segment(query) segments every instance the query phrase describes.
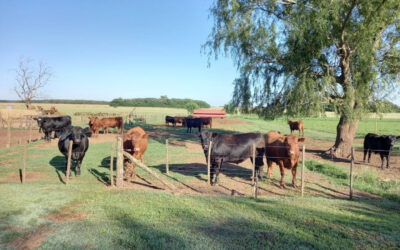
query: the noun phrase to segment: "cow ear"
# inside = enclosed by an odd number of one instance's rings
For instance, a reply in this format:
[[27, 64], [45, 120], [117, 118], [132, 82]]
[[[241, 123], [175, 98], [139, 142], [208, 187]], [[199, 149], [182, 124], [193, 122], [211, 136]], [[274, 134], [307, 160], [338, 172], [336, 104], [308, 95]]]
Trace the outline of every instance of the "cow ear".
[[299, 138], [298, 141], [299, 142], [304, 142], [305, 140], [304, 136], [303, 138]]
[[144, 139], [147, 139], [148, 138], [148, 134], [146, 133], [142, 135], [143, 140]]
[[84, 134], [88, 136], [89, 137], [93, 136], [92, 135], [92, 133], [89, 127], [87, 127], [83, 129]]

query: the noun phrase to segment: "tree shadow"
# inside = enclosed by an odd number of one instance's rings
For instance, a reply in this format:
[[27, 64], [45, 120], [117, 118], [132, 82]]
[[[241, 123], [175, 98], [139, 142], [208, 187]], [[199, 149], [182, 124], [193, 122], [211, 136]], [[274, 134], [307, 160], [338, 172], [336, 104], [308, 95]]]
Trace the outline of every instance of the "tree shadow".
[[326, 153], [326, 150], [307, 149], [306, 149], [306, 153], [311, 153], [315, 154], [319, 156], [323, 159], [325, 160], [329, 160], [333, 162], [348, 163], [350, 163], [350, 159], [342, 158], [332, 157], [332, 155]]
[[[186, 176], [193, 177], [198, 178], [196, 179], [207, 181], [207, 179], [203, 178], [202, 175], [207, 175], [207, 165], [202, 163], [185, 163], [181, 164], [169, 164], [169, 171], [173, 173], [178, 173]], [[252, 170], [250, 169], [229, 163], [223, 163], [221, 169], [220, 174], [224, 174], [226, 176], [231, 178], [238, 177], [244, 179], [251, 179], [252, 174]], [[151, 167], [157, 169], [164, 174], [166, 170], [165, 164], [161, 164], [156, 166]]]

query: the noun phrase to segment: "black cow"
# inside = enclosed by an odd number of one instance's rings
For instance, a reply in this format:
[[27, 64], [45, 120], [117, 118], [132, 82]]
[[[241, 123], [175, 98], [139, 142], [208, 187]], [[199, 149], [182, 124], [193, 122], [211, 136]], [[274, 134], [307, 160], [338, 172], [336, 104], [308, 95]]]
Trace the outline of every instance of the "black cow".
[[170, 116], [166, 116], [165, 119], [166, 124], [168, 127], [169, 123], [173, 123], [172, 124], [175, 128], [175, 124], [176, 125], [174, 117]]
[[55, 138], [56, 138], [64, 132], [65, 128], [69, 127], [71, 124], [71, 117], [69, 116], [60, 116], [56, 117], [41, 117], [33, 118], [37, 121], [39, 128], [39, 132], [42, 130], [45, 134], [45, 140], [50, 141], [51, 139], [51, 134], [54, 130], [55, 132]]
[[[236, 135], [220, 134], [208, 131], [204, 131], [198, 134], [201, 140], [202, 147], [207, 161], [208, 159], [208, 153], [210, 142], [212, 140], [212, 144], [210, 156], [210, 176], [212, 185], [218, 184], [219, 180], [218, 176], [223, 162], [239, 163], [249, 158], [253, 161], [253, 144], [256, 148], [255, 156], [256, 155], [255, 163], [256, 169], [256, 174], [257, 178], [262, 179], [263, 167], [263, 157], [265, 145], [264, 140], [264, 136], [258, 132], [252, 133], [234, 134]], [[214, 172], [216, 175], [215, 182], [213, 182]]]
[[193, 126], [195, 129], [196, 127], [198, 128], [198, 132], [201, 132], [202, 123], [201, 118], [191, 118], [187, 117], [186, 119], [185, 117], [185, 121], [187, 128], [187, 133], [191, 133], [192, 131]]
[[368, 163], [370, 162], [371, 154], [373, 151], [375, 154], [379, 153], [381, 158], [381, 168], [384, 168], [384, 158], [386, 158], [387, 162], [387, 168], [391, 167], [390, 166], [390, 154], [394, 145], [396, 141], [396, 139], [400, 138], [400, 136], [388, 135], [382, 135], [380, 136], [376, 134], [370, 133], [369, 133], [365, 136], [364, 141], [364, 156], [363, 160], [365, 163], [365, 159], [368, 151]]
[[[92, 133], [89, 127], [83, 129], [77, 126], [75, 127], [70, 127], [66, 128], [65, 132], [60, 136], [58, 143], [58, 147], [61, 153], [65, 155], [66, 161], [68, 160], [68, 156], [69, 144], [72, 139], [72, 143], [73, 141], [72, 147], [72, 151], [71, 160], [76, 161], [75, 172], [78, 177], [80, 174], [80, 169], [82, 161], [89, 146], [89, 142], [88, 137], [92, 136]], [[70, 174], [71, 177], [71, 171]]]

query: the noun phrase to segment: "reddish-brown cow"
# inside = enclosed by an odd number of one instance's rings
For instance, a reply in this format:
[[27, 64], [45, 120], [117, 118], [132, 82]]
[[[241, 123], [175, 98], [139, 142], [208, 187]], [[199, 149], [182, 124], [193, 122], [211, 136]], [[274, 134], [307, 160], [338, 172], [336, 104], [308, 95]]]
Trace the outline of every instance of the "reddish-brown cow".
[[296, 179], [297, 167], [299, 160], [300, 152], [298, 142], [304, 142], [305, 138], [298, 138], [294, 135], [285, 136], [279, 133], [280, 132], [270, 131], [265, 136], [265, 151], [268, 167], [267, 176], [270, 178], [272, 170], [272, 165], [274, 162], [279, 166], [281, 174], [281, 178], [280, 185], [285, 188], [284, 180], [285, 172], [285, 168], [290, 169], [292, 173], [292, 183], [295, 188], [297, 186]]
[[103, 129], [106, 134], [108, 133], [108, 128], [113, 127], [117, 127], [120, 134], [121, 132], [122, 134], [123, 124], [123, 118], [121, 117], [107, 117], [109, 118], [104, 118], [100, 119], [101, 125]]
[[302, 136], [304, 137], [304, 124], [302, 120], [296, 121], [288, 120], [288, 123], [290, 127], [291, 133], [292, 135], [294, 130], [298, 130], [299, 132], [299, 137]]
[[[127, 131], [128, 132], [124, 135], [123, 144], [124, 151], [125, 151], [132, 155], [134, 158], [140, 160], [144, 164], [144, 154], [147, 148], [148, 142], [148, 134], [140, 127], [134, 127]], [[125, 159], [125, 178], [129, 179], [136, 176], [136, 165], [133, 163], [129, 163], [128, 159]], [[129, 175], [131, 169], [132, 173]]]
[[181, 123], [183, 128], [185, 125], [185, 119], [184, 117], [176, 116], [174, 118], [174, 127], [176, 123]]
[[208, 127], [211, 128], [212, 128], [212, 118], [210, 117], [200, 117], [202, 125], [202, 127], [210, 126]]
[[99, 131], [101, 127], [101, 122], [99, 118], [97, 117], [89, 117], [89, 126], [91, 131], [94, 135], [95, 136], [99, 134]]

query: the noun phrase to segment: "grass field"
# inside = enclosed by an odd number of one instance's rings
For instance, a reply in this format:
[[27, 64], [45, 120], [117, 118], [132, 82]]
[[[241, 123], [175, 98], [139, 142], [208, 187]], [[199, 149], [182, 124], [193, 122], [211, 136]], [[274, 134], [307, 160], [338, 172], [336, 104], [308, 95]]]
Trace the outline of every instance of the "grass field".
[[[360, 248], [376, 248], [395, 249], [400, 247], [400, 201], [399, 197], [400, 185], [398, 180], [383, 182], [378, 179], [378, 172], [359, 168], [355, 172], [355, 189], [385, 197], [381, 198], [347, 200], [346, 195], [334, 197], [330, 194], [343, 193], [348, 186], [348, 170], [344, 167], [312, 161], [306, 161], [306, 174], [313, 178], [307, 183], [305, 197], [301, 198], [297, 189], [291, 188], [281, 194], [272, 194], [255, 200], [249, 196], [209, 195], [181, 194], [154, 190], [118, 189], [107, 187], [109, 172], [108, 166], [111, 142], [107, 141], [91, 144], [83, 163], [82, 176], [72, 178], [68, 187], [62, 181], [65, 177], [64, 158], [54, 144], [48, 144], [38, 141], [28, 146], [28, 183], [20, 185], [18, 171], [21, 167], [22, 145], [0, 150], [0, 248], [9, 249], [35, 248], [44, 249], [80, 249], [84, 248], [103, 249], [244, 249], [329, 248], [337, 249]], [[229, 132], [236, 131], [258, 131], [279, 130], [284, 133], [290, 132], [285, 119], [263, 121], [251, 116], [234, 117], [246, 123], [218, 126], [217, 130]], [[305, 121], [305, 136], [317, 139], [334, 140], [337, 118], [316, 119], [308, 117]], [[150, 139], [144, 162], [155, 171], [163, 175], [165, 164], [165, 154], [164, 137]], [[194, 159], [205, 162], [203, 153], [180, 145], [169, 148], [171, 166], [184, 165]], [[186, 135], [184, 128], [159, 128], [161, 132], [169, 136], [172, 142], [182, 139], [198, 142], [197, 138]], [[172, 171], [171, 183], [187, 183], [206, 179], [205, 174], [191, 175]], [[396, 125], [397, 119], [383, 119], [378, 121], [379, 133], [400, 134]], [[145, 108], [138, 108], [137, 112], [150, 113], [157, 117], [169, 114], [184, 114], [185, 110], [173, 110]], [[68, 105], [55, 105], [60, 111], [70, 115], [76, 112], [96, 112], [94, 108]], [[281, 176], [275, 168], [272, 180], [266, 180], [259, 184], [261, 188], [272, 191], [279, 189], [275, 186]], [[371, 129], [371, 121], [362, 120], [357, 135], [361, 137]], [[154, 181], [151, 176], [138, 169], [138, 173], [142, 178]], [[98, 107], [98, 112], [115, 112], [114, 108]], [[117, 108], [118, 112], [130, 112], [129, 108]], [[154, 128], [151, 123], [142, 126], [149, 130]], [[292, 182], [289, 172], [286, 176], [286, 183]], [[335, 190], [326, 196], [327, 190]]]

